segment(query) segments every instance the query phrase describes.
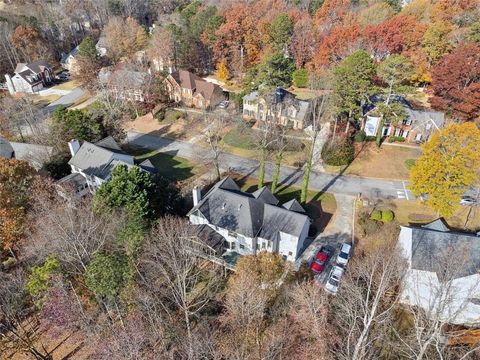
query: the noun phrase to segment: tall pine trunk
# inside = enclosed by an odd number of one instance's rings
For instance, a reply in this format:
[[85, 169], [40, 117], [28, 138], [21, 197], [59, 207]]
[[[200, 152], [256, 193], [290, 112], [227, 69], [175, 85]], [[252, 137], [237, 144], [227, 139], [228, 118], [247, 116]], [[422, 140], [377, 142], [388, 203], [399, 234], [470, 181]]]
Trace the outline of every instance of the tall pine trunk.
[[258, 187], [259, 189], [263, 187], [264, 186], [265, 172], [266, 153], [266, 149], [262, 147], [260, 155], [260, 160], [258, 178]]
[[301, 203], [304, 204], [306, 203], [309, 185], [309, 181], [311, 170], [313, 160], [314, 148], [315, 148], [316, 136], [315, 136], [312, 142], [311, 148], [309, 154], [306, 164], [305, 169], [302, 186], [301, 193]]
[[283, 153], [278, 153], [275, 160], [275, 164], [272, 180], [271, 190], [273, 194], [274, 192], [275, 194], [277, 187], [279, 181], [281, 164], [283, 156]]

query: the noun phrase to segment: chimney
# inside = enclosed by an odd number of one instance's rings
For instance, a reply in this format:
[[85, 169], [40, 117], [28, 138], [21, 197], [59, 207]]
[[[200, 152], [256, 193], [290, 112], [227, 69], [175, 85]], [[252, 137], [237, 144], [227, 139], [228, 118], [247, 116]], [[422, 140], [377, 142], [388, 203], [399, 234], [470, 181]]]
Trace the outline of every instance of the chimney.
[[193, 195], [193, 205], [196, 206], [200, 202], [201, 198], [201, 191], [199, 187], [197, 186], [195, 186], [192, 191]]
[[68, 144], [72, 158], [77, 153], [80, 148], [80, 144], [78, 140], [74, 139], [72, 139], [72, 140], [68, 142]]
[[8, 90], [11, 95], [14, 95], [16, 92], [15, 87], [13, 83], [10, 75], [6, 74], [5, 75], [6, 83]]

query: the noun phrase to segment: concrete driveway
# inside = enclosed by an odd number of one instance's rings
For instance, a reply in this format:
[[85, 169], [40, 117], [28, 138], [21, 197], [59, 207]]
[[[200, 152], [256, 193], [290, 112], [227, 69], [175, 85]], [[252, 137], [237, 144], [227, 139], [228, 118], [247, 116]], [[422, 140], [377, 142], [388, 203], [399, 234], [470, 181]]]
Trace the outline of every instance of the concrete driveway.
[[307, 247], [302, 254], [297, 260], [295, 265], [298, 269], [303, 262], [310, 264], [314, 257], [323, 245], [324, 246], [331, 248], [334, 252], [328, 264], [318, 278], [318, 281], [325, 282], [338, 254], [342, 243], [353, 243], [354, 204], [356, 197], [348, 195], [340, 194], [336, 193], [335, 196], [337, 207], [335, 214], [327, 226]]
[[[68, 107], [72, 105], [79, 99], [83, 96], [85, 95], [85, 91], [80, 88], [76, 88], [72, 90], [67, 90], [67, 94], [64, 95], [60, 98], [46, 106], [43, 110], [46, 114], [49, 114], [53, 112], [57, 107], [62, 106]], [[58, 91], [62, 91], [64, 90], [60, 90]]]

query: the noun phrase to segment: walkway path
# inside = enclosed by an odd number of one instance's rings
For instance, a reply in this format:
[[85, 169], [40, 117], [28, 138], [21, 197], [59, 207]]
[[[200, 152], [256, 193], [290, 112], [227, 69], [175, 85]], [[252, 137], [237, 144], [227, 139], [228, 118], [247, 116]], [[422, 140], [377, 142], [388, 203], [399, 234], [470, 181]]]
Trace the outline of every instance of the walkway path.
[[[352, 176], [334, 175], [313, 171], [311, 174], [309, 188], [315, 191], [327, 191], [337, 194], [356, 196], [360, 193], [368, 197], [379, 198], [398, 198], [398, 192], [405, 187], [402, 181], [394, 181], [364, 178]], [[127, 142], [133, 145], [147, 148], [198, 161], [203, 161], [207, 162], [209, 155], [209, 149], [190, 143], [164, 138], [154, 135], [140, 133], [133, 131], [128, 131], [127, 136]], [[250, 176], [255, 177], [258, 169], [258, 161], [253, 159], [246, 158], [227, 153], [223, 153], [220, 158], [221, 167], [226, 170], [230, 170], [246, 176]], [[303, 170], [299, 168], [295, 168], [283, 166], [281, 169], [280, 176], [281, 183], [292, 185], [301, 186], [303, 178]], [[270, 180], [273, 174], [274, 166], [272, 162], [267, 162], [266, 167], [266, 181]]]

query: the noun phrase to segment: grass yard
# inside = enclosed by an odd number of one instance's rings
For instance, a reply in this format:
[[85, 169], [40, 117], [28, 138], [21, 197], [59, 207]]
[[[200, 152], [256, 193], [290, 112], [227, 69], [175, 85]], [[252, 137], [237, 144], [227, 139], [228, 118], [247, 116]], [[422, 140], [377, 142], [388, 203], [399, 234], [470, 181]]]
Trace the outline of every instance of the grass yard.
[[[346, 169], [344, 175], [352, 175], [366, 177], [392, 179], [408, 179], [409, 171], [404, 161], [408, 159], [417, 159], [421, 154], [420, 148], [415, 148], [396, 146], [383, 144], [379, 150], [373, 142], [366, 142], [362, 144], [356, 144], [356, 149], [357, 155], [355, 159]], [[330, 172], [338, 172], [340, 168], [326, 167], [326, 170]]]
[[72, 90], [78, 87], [79, 85], [76, 81], [72, 80], [68, 81], [67, 81], [60, 84], [52, 87], [51, 89], [60, 90]]
[[39, 96], [39, 95], [32, 97], [33, 103], [39, 106], [46, 106], [52, 102], [57, 100], [62, 96], [55, 94], [50, 94], [52, 95], [43, 96]]
[[[398, 223], [404, 225], [411, 223], [426, 223], [434, 220], [438, 218], [438, 214], [420, 201], [410, 201], [397, 199], [384, 202], [378, 205], [378, 209], [389, 208], [395, 212], [395, 218]], [[445, 219], [449, 226], [462, 230], [479, 231], [480, 229], [480, 207], [473, 207], [471, 212], [469, 206], [459, 206], [453, 216]], [[468, 215], [468, 221], [465, 227], [465, 225]]]
[[158, 174], [172, 181], [178, 181], [180, 182], [190, 180], [194, 177], [202, 174], [203, 170], [201, 166], [198, 166], [192, 163], [188, 160], [184, 158], [163, 153], [157, 150], [151, 151], [147, 149], [136, 148], [134, 149], [129, 149], [131, 153], [136, 154], [135, 159], [139, 163], [147, 159], [149, 159], [158, 171]]

